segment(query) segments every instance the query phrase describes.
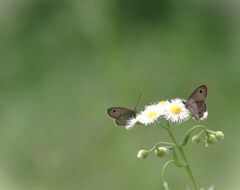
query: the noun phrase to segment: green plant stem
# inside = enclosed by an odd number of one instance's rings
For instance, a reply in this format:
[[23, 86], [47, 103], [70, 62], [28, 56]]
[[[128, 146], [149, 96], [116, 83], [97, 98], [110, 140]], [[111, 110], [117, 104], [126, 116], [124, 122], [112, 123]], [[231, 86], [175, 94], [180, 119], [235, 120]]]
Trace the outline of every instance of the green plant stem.
[[204, 129], [203, 130], [209, 138], [209, 133], [207, 132], [214, 132], [207, 129], [207, 128], [202, 125], [197, 125], [193, 127], [187, 131], [186, 136], [192, 132], [194, 130], [198, 128]]
[[174, 160], [170, 160], [166, 162], [163, 167], [162, 170], [163, 185], [165, 190], [169, 190], [168, 182], [167, 182], [165, 174], [166, 173], [166, 169], [168, 165], [175, 162]]
[[164, 182], [167, 182], [166, 177], [165, 175], [167, 166], [171, 163], [174, 163], [174, 160], [170, 160], [168, 161], [164, 164], [164, 165], [162, 169], [162, 177]]
[[159, 146], [161, 145], [165, 146], [169, 146], [174, 147], [175, 145], [175, 144], [167, 142], [160, 142], [158, 143], [151, 148], [152, 149], [150, 149], [146, 151], [150, 152], [154, 150]]
[[182, 147], [178, 144], [173, 134], [169, 128], [170, 127], [164, 127], [168, 132], [171, 138], [176, 146], [176, 147], [184, 160], [184, 161], [186, 164], [184, 167], [190, 179], [192, 184], [192, 188], [193, 190], [197, 190], [197, 185], [192, 173], [192, 172], [187, 159], [184, 152]]

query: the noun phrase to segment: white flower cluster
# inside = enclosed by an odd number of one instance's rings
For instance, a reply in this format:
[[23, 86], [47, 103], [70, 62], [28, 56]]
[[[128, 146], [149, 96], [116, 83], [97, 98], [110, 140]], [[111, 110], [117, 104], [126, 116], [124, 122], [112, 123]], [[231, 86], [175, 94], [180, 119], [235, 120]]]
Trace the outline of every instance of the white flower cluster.
[[[173, 99], [169, 101], [162, 101], [146, 106], [144, 110], [137, 114], [136, 117], [129, 119], [126, 126], [125, 127], [126, 129], [130, 129], [134, 127], [136, 123], [140, 123], [146, 126], [155, 122], [162, 118], [163, 118], [171, 122], [176, 123], [182, 122], [188, 119], [191, 115], [189, 111], [186, 107], [184, 103], [185, 100], [177, 98], [178, 99]], [[203, 120], [206, 119], [208, 114], [207, 111], [203, 114], [205, 115], [199, 120]]]

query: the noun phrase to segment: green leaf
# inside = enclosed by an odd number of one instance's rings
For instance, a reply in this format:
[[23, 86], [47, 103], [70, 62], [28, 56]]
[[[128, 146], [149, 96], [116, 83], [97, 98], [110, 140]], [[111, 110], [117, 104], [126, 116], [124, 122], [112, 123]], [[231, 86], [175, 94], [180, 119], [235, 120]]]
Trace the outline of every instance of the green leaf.
[[180, 142], [180, 146], [185, 146], [187, 143], [191, 135], [191, 133], [188, 133], [183, 139], [181, 143]]

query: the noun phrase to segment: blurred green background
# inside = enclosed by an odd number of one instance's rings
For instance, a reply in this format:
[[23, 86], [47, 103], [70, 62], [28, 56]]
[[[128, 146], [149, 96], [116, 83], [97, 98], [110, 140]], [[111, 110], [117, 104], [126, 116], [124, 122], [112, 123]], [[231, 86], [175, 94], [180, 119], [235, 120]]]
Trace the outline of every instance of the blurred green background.
[[[240, 43], [239, 6], [237, 2], [224, 0], [216, 1], [195, 0], [191, 1], [161, 0], [74, 0], [68, 1], [0, 0], [0, 189], [7, 190], [80, 190], [129, 190], [162, 189], [161, 168], [169, 157], [162, 159], [151, 156], [145, 160], [136, 160], [136, 154], [139, 149], [148, 148], [159, 141], [169, 140], [168, 134], [161, 129], [138, 126], [130, 131], [115, 127], [114, 123], [106, 114], [106, 109], [111, 106], [122, 106], [133, 108], [139, 93], [143, 93], [138, 109], [143, 109], [145, 105], [157, 100], [178, 97], [186, 98], [198, 85], [207, 84], [209, 89], [207, 100], [209, 117], [203, 124], [213, 130], [224, 130], [226, 139], [206, 149], [203, 144], [191, 144], [185, 149], [199, 187], [207, 188], [214, 183], [217, 190], [240, 190], [239, 140], [240, 108], [239, 98], [240, 88]], [[182, 169], [170, 166], [167, 177], [172, 189], [185, 190], [189, 183], [185, 173]], [[175, 128], [174, 132], [179, 139], [196, 122], [192, 121], [181, 127]]]

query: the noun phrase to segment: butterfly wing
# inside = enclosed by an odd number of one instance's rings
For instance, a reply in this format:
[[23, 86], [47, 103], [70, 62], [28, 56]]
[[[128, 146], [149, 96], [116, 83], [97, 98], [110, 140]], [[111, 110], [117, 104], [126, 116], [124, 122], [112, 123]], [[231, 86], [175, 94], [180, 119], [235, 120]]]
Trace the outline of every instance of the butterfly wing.
[[200, 86], [192, 92], [192, 93], [189, 97], [188, 99], [192, 99], [196, 101], [204, 101], [207, 96], [207, 91], [208, 93], [207, 87], [206, 85], [202, 85]]
[[206, 85], [202, 85], [195, 90], [193, 92], [189, 97], [186, 102], [186, 107], [197, 120], [199, 120], [202, 116], [203, 118], [204, 112], [206, 112], [207, 107], [205, 101], [205, 99], [207, 95], [207, 87]]
[[112, 107], [107, 110], [107, 113], [110, 117], [115, 119], [115, 124], [119, 126], [124, 126], [126, 125], [128, 120], [131, 118], [136, 116], [136, 111], [121, 107]]
[[109, 116], [116, 119], [120, 117], [121, 116], [133, 111], [134, 110], [126, 109], [128, 108], [118, 107], [112, 107], [108, 109], [107, 108], [107, 112], [108, 116]]
[[129, 119], [134, 118], [132, 117], [136, 117], [136, 112], [135, 111], [131, 111], [127, 113], [123, 115], [122, 115], [115, 120], [115, 124], [118, 126], [126, 126]]
[[198, 108], [196, 103], [193, 99], [189, 99], [185, 102], [187, 103], [185, 104], [187, 109], [188, 109], [193, 116], [197, 119], [199, 119], [198, 114]]
[[196, 103], [198, 110], [198, 114], [199, 118], [203, 117], [205, 112], [207, 111], [207, 107], [205, 102], [196, 102]]

